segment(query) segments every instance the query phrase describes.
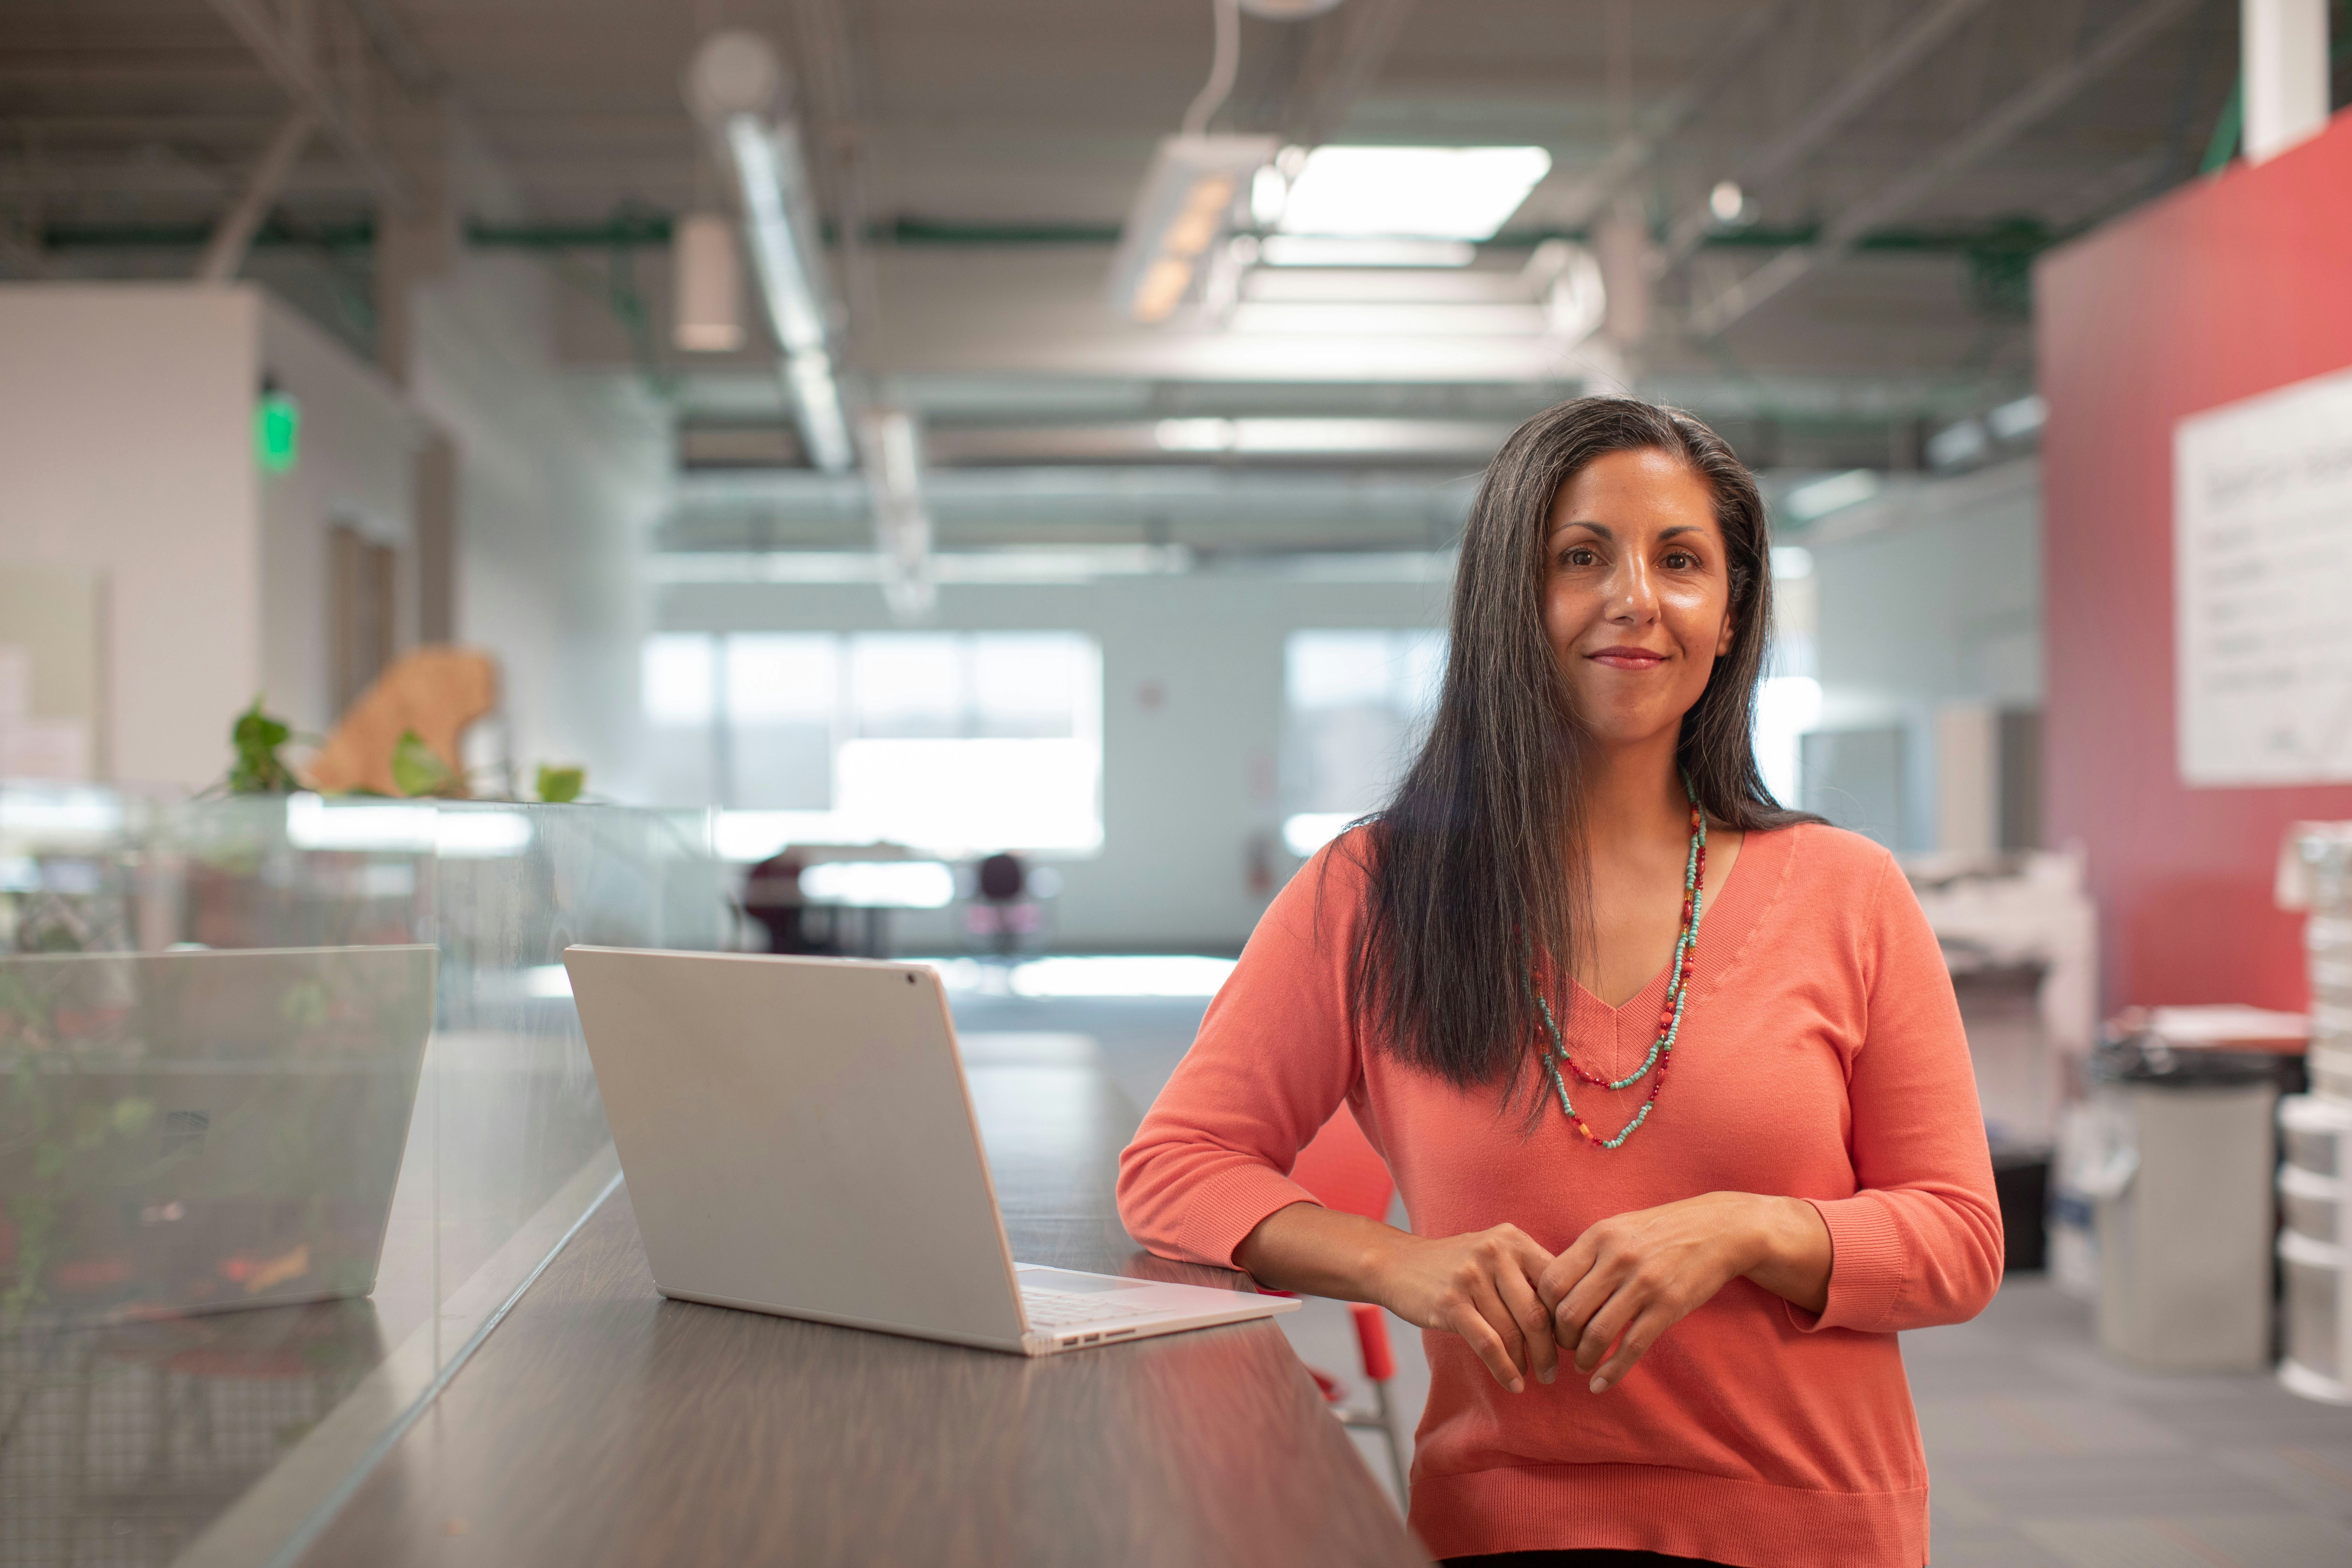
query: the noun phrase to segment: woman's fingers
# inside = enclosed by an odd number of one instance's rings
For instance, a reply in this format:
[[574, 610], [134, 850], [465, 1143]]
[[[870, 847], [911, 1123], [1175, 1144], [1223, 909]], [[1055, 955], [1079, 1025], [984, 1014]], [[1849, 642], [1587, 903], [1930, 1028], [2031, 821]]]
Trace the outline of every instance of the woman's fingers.
[[1611, 1294], [1584, 1321], [1572, 1348], [1572, 1362], [1580, 1373], [1593, 1371], [1625, 1330], [1655, 1300], [1653, 1292], [1640, 1288], [1638, 1277]]
[[1500, 1384], [1515, 1394], [1524, 1391], [1524, 1380], [1502, 1336], [1485, 1313], [1466, 1299], [1451, 1307], [1446, 1326], [1465, 1342]]
[[1538, 1382], [1549, 1384], [1555, 1379], [1559, 1353], [1550, 1316], [1539, 1299], [1521, 1259], [1518, 1267], [1507, 1267], [1497, 1272], [1496, 1284], [1501, 1301], [1517, 1328], [1528, 1370]]
[[1622, 1260], [1598, 1261], [1563, 1294], [1551, 1316], [1556, 1343], [1564, 1351], [1573, 1352], [1583, 1337], [1591, 1319], [1614, 1296], [1627, 1269]]
[[1672, 1323], [1673, 1317], [1660, 1306], [1654, 1305], [1638, 1314], [1618, 1341], [1616, 1350], [1595, 1371], [1590, 1384], [1592, 1393], [1599, 1394], [1618, 1384]]

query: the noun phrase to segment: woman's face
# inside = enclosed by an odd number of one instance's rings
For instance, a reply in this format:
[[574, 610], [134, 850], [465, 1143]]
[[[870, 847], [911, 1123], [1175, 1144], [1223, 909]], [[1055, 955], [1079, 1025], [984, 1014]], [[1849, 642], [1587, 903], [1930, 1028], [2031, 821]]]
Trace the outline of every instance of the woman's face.
[[1727, 552], [1708, 482], [1679, 458], [1654, 448], [1611, 453], [1587, 465], [1559, 489], [1549, 517], [1543, 595], [1545, 629], [1578, 712], [1603, 745], [1629, 745], [1674, 731], [1705, 689], [1715, 660], [1730, 650], [1734, 636]]

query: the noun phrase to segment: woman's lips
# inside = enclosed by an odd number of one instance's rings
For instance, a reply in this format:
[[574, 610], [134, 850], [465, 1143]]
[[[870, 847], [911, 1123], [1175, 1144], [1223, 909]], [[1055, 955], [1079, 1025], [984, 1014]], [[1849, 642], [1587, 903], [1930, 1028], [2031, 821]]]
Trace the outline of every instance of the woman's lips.
[[1637, 647], [1613, 647], [1599, 650], [1588, 656], [1591, 660], [1614, 668], [1629, 670], [1645, 670], [1653, 668], [1664, 662], [1665, 655]]

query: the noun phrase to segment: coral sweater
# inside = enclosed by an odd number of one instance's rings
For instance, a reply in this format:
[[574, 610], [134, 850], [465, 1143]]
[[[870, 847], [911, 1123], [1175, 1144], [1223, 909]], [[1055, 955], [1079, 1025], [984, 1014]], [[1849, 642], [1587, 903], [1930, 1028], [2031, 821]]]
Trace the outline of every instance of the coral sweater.
[[[1555, 1253], [1603, 1217], [1719, 1190], [1801, 1196], [1815, 1204], [1832, 1236], [1834, 1258], [1825, 1309], [1818, 1317], [1738, 1279], [1665, 1333], [1623, 1382], [1596, 1396], [1573, 1374], [1509, 1394], [1451, 1333], [1424, 1333], [1433, 1382], [1412, 1461], [1411, 1526], [1438, 1557], [1549, 1548], [1640, 1549], [1760, 1568], [1916, 1568], [1927, 1559], [1927, 1475], [1895, 1331], [1969, 1319], [1988, 1302], [2001, 1278], [2002, 1234], [1968, 1047], [1939, 945], [1893, 858], [1857, 835], [1809, 825], [1751, 836], [1701, 917], [1692, 990], [1668, 1084], [1647, 1124], [1613, 1152], [1587, 1144], [1551, 1105], [1532, 1135], [1491, 1089], [1462, 1090], [1376, 1050], [1347, 984], [1364, 881], [1360, 832], [1322, 852], [1276, 898], [1120, 1163], [1119, 1208], [1130, 1234], [1160, 1255], [1234, 1268], [1234, 1250], [1269, 1213], [1312, 1197], [1288, 1178], [1297, 1155], [1343, 1100], [1389, 1163], [1416, 1234], [1441, 1237], [1512, 1222]], [[1665, 991], [1664, 972], [1617, 1010], [1577, 988], [1565, 1032], [1580, 1062], [1614, 1079], [1646, 1054]], [[1616, 1093], [1576, 1084], [1578, 1111], [1606, 1135], [1633, 1115], [1647, 1082]]]

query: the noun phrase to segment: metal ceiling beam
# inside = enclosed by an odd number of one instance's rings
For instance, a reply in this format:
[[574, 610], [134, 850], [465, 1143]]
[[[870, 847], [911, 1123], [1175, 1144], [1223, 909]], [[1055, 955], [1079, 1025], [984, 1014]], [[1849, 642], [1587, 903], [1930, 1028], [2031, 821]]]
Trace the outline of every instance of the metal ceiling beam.
[[[1900, 79], [1965, 20], [1982, 8], [1988, 0], [1940, 0], [1906, 27], [1868, 52], [1811, 112], [1779, 137], [1747, 158], [1730, 178], [1745, 190], [1753, 191], [1787, 174]], [[1654, 265], [1662, 276], [1690, 258], [1717, 222], [1704, 196], [1675, 221]]]
[[1713, 104], [1732, 76], [1753, 66], [1755, 47], [1769, 34], [1780, 26], [1795, 0], [1780, 0], [1780, 4], [1750, 5], [1745, 23], [1731, 33], [1685, 85], [1640, 113], [1633, 133], [1618, 142], [1603, 158], [1584, 174], [1556, 218], [1560, 227], [1583, 227], [1654, 159], [1662, 146]]
[[209, 0], [213, 7], [253, 53], [265, 70], [299, 108], [307, 110], [341, 151], [359, 168], [378, 195], [396, 210], [408, 211], [414, 200], [409, 184], [373, 140], [362, 132], [337, 94], [328, 87], [309, 55], [258, 0]]
[[297, 106], [269, 141], [230, 211], [216, 225], [193, 274], [199, 282], [226, 282], [233, 280], [243, 264], [254, 237], [316, 128], [317, 120], [307, 107]]
[[1817, 243], [1784, 249], [1770, 261], [1693, 310], [1690, 324], [1695, 336], [1714, 337], [1811, 273], [1851, 254], [1865, 233], [1909, 210], [1943, 184], [2002, 146], [2147, 43], [2160, 30], [2194, 7], [2200, 0], [2147, 0], [2068, 62], [2046, 72], [1993, 110], [1934, 156], [1870, 196], [1849, 206], [1825, 226]]

